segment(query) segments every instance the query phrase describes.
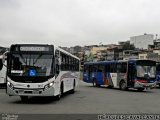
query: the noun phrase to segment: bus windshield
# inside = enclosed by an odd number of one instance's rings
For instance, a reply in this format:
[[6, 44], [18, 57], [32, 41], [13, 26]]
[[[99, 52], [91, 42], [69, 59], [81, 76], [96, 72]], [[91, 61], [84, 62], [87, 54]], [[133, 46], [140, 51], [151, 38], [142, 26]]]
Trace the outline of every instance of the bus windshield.
[[53, 55], [48, 55], [44, 54], [46, 55], [40, 54], [12, 54], [11, 57], [11, 67], [10, 72], [12, 76], [23, 76], [34, 77], [45, 76], [49, 76], [53, 75], [54, 71], [53, 66]]
[[146, 78], [144, 77], [155, 78], [156, 76], [156, 65], [152, 62], [147, 61], [143, 61], [142, 63], [142, 61], [138, 63], [136, 68], [137, 70], [137, 77], [141, 77]]

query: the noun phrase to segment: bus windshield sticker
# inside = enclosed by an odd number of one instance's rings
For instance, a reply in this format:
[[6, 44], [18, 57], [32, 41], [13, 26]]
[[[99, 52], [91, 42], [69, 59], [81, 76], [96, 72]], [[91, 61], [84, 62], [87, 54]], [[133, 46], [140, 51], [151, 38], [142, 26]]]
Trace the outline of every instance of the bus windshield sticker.
[[29, 72], [29, 76], [36, 76], [36, 70], [34, 69], [30, 69]]

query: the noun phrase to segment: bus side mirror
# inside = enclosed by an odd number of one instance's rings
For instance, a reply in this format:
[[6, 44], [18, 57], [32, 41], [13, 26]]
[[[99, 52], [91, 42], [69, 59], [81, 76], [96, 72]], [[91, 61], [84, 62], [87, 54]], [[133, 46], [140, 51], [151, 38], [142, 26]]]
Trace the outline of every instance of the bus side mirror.
[[5, 67], [7, 67], [6, 62], [9, 52], [7, 50], [4, 54], [3, 52], [2, 58], [2, 62]]
[[62, 59], [58, 58], [58, 65], [61, 65], [61, 60]]

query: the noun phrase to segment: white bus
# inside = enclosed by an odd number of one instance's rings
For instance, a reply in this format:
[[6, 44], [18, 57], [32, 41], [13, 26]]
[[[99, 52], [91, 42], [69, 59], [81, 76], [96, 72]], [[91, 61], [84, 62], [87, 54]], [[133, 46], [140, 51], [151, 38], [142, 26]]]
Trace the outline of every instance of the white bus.
[[7, 78], [6, 76], [7, 84], [7, 89], [6, 91], [9, 96], [20, 96], [20, 97], [22, 101], [26, 101], [27, 100], [29, 96], [53, 96], [57, 98], [57, 100], [59, 100], [63, 94], [65, 92], [70, 91], [74, 93], [76, 87], [79, 79], [79, 70], [80, 62], [79, 58], [54, 45], [34, 44], [14, 44], [16, 45], [11, 45], [10, 50], [8, 53], [7, 58]]

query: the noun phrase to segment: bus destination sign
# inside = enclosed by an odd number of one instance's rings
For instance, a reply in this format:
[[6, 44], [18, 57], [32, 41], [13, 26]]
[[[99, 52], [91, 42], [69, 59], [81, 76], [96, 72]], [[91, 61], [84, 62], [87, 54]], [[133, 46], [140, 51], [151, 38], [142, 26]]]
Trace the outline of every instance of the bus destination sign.
[[49, 51], [49, 48], [47, 47], [26, 47], [22, 46], [24, 47], [20, 47], [20, 51]]

